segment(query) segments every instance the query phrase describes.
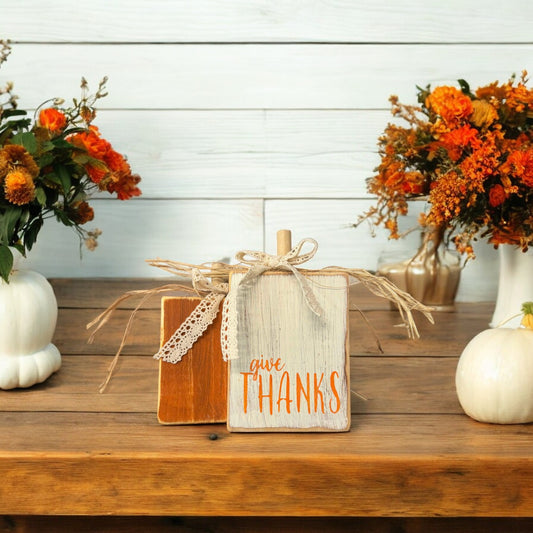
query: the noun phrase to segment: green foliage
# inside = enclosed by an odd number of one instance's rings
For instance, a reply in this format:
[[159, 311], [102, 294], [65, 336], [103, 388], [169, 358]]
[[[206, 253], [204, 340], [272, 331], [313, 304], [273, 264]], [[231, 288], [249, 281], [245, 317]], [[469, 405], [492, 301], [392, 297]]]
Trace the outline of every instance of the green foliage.
[[11, 271], [13, 266], [13, 259], [14, 261], [13, 255], [11, 251], [6, 245], [0, 244], [0, 277], [7, 282]]
[[[140, 181], [140, 177], [132, 173], [126, 158], [114, 150], [110, 143], [91, 125], [96, 115], [94, 105], [97, 100], [106, 96], [105, 86], [107, 77], [101, 81], [95, 94], [90, 94], [86, 79], [81, 79], [81, 98], [73, 100], [73, 107], [62, 107], [64, 100], [55, 98], [44, 102], [36, 111], [33, 119], [29, 118], [27, 112], [17, 108], [17, 98], [13, 93], [13, 83], [8, 83], [4, 88], [0, 87], [0, 278], [7, 281], [13, 265], [13, 255], [9, 247], [17, 248], [23, 255], [34, 246], [45, 220], [51, 218], [73, 229], [90, 249], [94, 249], [99, 230], [88, 231], [81, 226], [93, 218], [93, 211], [87, 201], [97, 191], [106, 191], [123, 200], [142, 194], [136, 185]], [[9, 43], [0, 40], [0, 65], [5, 61], [11, 50]]]

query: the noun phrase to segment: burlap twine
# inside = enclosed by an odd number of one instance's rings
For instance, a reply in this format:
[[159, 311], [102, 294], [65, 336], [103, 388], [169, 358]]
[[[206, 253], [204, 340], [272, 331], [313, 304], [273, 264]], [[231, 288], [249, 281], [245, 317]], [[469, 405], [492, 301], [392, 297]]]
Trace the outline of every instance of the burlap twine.
[[[361, 283], [371, 292], [396, 304], [403, 324], [406, 328], [410, 338], [418, 338], [419, 334], [412, 311], [420, 311], [432, 324], [431, 308], [422, 304], [407, 293], [401, 290], [385, 277], [374, 275], [363, 269], [354, 269], [332, 266], [317, 270], [308, 270], [295, 267], [313, 258], [319, 246], [314, 239], [307, 238], [302, 240], [285, 255], [272, 255], [262, 252], [246, 250], [238, 252], [235, 257], [238, 263], [232, 265], [220, 262], [206, 263], [197, 265], [169, 260], [157, 259], [146, 260], [148, 264], [166, 271], [193, 284], [173, 283], [151, 289], [128, 291], [118, 298], [103, 312], [87, 325], [87, 329], [95, 327], [89, 338], [91, 344], [97, 332], [104, 326], [121, 303], [132, 297], [142, 297], [131, 313], [125, 328], [120, 345], [109, 367], [107, 376], [98, 390], [103, 393], [111, 378], [132, 327], [133, 320], [137, 312], [149, 298], [164, 293], [182, 291], [195, 294], [202, 299], [190, 316], [178, 327], [176, 331], [153, 357], [176, 364], [216, 318], [221, 303], [229, 291], [229, 277], [234, 272], [247, 272], [240, 283], [239, 290], [253, 283], [266, 271], [284, 271], [291, 272], [297, 280], [307, 305], [312, 312], [320, 316], [323, 312], [314, 294], [307, 273], [332, 273], [347, 274], [351, 284]], [[313, 248], [308, 252], [301, 251], [306, 244], [310, 244]], [[224, 357], [228, 357], [222, 341]], [[367, 323], [363, 313], [359, 311]]]

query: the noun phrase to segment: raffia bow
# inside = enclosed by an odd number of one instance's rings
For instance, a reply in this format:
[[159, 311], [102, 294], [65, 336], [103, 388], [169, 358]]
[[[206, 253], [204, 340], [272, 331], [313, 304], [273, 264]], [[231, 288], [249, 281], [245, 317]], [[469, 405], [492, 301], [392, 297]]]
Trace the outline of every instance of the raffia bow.
[[[246, 265], [250, 267], [248, 271], [239, 284], [239, 289], [245, 289], [255, 282], [264, 272], [271, 270], [284, 270], [292, 272], [298, 282], [304, 296], [305, 301], [314, 314], [321, 316], [323, 311], [315, 296], [307, 279], [295, 266], [308, 261], [313, 258], [318, 248], [318, 243], [313, 239], [307, 238], [300, 241], [298, 245], [293, 248], [285, 255], [270, 255], [264, 252], [250, 251], [241, 251], [236, 254], [236, 258], [242, 265]], [[307, 243], [311, 243], [313, 247], [312, 250], [306, 253], [301, 253], [302, 248]]]
[[[92, 342], [96, 334], [106, 323], [115, 309], [125, 300], [131, 297], [142, 296], [141, 300], [132, 312], [125, 329], [121, 343], [110, 366], [107, 377], [100, 387], [100, 392], [104, 391], [110, 380], [131, 328], [135, 314], [150, 297], [167, 292], [183, 291], [199, 295], [203, 298], [191, 315], [182, 323], [168, 341], [153, 357], [171, 362], [178, 362], [215, 319], [221, 304], [229, 290], [229, 278], [232, 272], [247, 270], [238, 287], [245, 290], [265, 272], [275, 270], [290, 271], [298, 281], [308, 307], [319, 317], [323, 312], [305, 275], [307, 271], [295, 267], [313, 258], [319, 246], [314, 239], [308, 238], [302, 240], [285, 255], [271, 255], [261, 252], [247, 250], [238, 252], [235, 257], [239, 263], [234, 265], [223, 263], [208, 263], [196, 265], [168, 260], [157, 259], [146, 261], [151, 265], [191, 281], [193, 286], [178, 284], [169, 284], [153, 289], [129, 291], [113, 302], [107, 309], [88, 324], [87, 328], [95, 327], [88, 341]], [[321, 270], [329, 272], [344, 273], [349, 275], [351, 284], [360, 282], [371, 292], [396, 304], [410, 338], [420, 337], [411, 311], [420, 311], [432, 324], [431, 308], [422, 304], [407, 293], [401, 290], [386, 278], [374, 275], [362, 269], [354, 269], [332, 266]], [[302, 254], [302, 249], [309, 242], [313, 248], [308, 252]]]

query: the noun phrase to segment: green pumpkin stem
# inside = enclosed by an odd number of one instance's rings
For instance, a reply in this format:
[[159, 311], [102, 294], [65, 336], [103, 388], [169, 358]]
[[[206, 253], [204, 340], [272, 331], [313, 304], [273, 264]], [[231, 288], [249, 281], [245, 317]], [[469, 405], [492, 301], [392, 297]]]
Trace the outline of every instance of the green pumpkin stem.
[[522, 306], [521, 310], [524, 315], [533, 315], [533, 302], [529, 301], [530, 302], [524, 302], [522, 305]]

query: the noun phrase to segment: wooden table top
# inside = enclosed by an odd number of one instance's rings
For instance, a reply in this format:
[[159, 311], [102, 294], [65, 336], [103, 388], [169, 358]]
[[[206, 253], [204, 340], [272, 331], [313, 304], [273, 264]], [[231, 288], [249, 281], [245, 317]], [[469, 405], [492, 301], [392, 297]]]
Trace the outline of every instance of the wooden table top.
[[435, 313], [436, 325], [429, 325], [421, 315], [417, 319], [422, 339], [409, 341], [399, 324], [399, 315], [384, 301], [374, 298], [357, 286], [351, 293], [351, 307], [361, 308], [379, 336], [384, 353], [379, 355], [373, 334], [356, 310], [350, 312], [351, 350], [352, 426], [349, 433], [317, 434], [228, 433], [224, 425], [162, 426], [156, 421], [158, 364], [151, 356], [158, 348], [160, 325], [159, 301], [157, 297], [138, 313], [128, 344], [105, 394], [97, 393], [118, 344], [130, 309], [120, 308], [92, 345], [87, 343], [86, 324], [125, 290], [162, 285], [162, 280], [52, 280], [60, 308], [55, 341], [63, 356], [63, 368], [43, 384], [26, 390], [0, 391], [0, 514], [40, 515], [279, 516], [358, 516], [365, 517], [468, 516], [533, 517], [533, 425], [500, 426], [478, 423], [464, 415], [455, 394], [454, 377], [458, 357], [468, 341], [487, 326], [492, 310], [492, 303], [457, 304], [455, 313]]

